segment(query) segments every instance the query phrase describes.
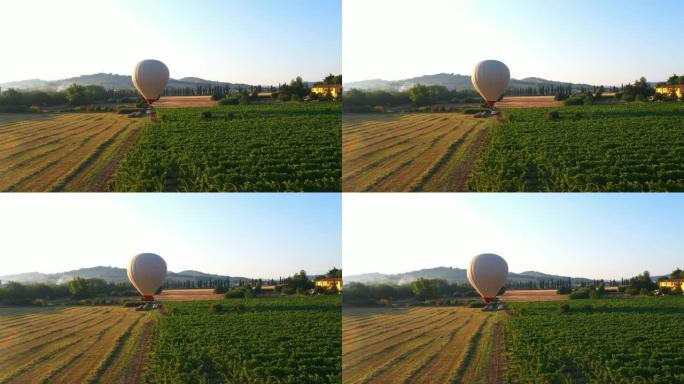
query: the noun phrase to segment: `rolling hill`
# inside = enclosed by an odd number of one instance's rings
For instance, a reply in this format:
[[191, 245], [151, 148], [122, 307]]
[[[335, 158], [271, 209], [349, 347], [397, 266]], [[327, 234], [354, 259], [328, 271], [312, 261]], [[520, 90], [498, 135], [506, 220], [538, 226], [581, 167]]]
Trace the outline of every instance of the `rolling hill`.
[[[439, 73], [441, 74], [426, 75], [408, 79], [392, 81], [376, 79], [355, 82], [343, 83], [346, 90], [356, 89], [367, 90], [402, 91], [410, 88], [417, 84], [428, 85], [441, 85], [453, 90], [473, 89], [470, 76], [457, 74]], [[571, 84], [573, 89], [588, 88], [593, 86], [586, 84], [577, 84], [548, 80], [535, 77], [529, 77], [522, 79], [511, 79], [509, 86], [512, 88], [522, 88], [554, 85], [554, 86]]]
[[[36, 272], [32, 272], [12, 275], [0, 276], [0, 281], [5, 282], [13, 281], [23, 283], [41, 283], [56, 284], [68, 282], [76, 277], [87, 278], [98, 278], [115, 283], [128, 281], [127, 270], [123, 268], [97, 266], [99, 267], [85, 268], [59, 273], [47, 274]], [[195, 280], [218, 279], [230, 277], [231, 282], [250, 281], [250, 278], [218, 275], [189, 270], [176, 273], [168, 271], [166, 281], [182, 281]]]
[[[467, 282], [467, 273], [466, 269], [446, 267], [440, 267], [436, 268], [427, 269], [397, 274], [390, 274], [372, 273], [356, 275], [344, 276], [345, 282], [357, 282], [367, 284], [407, 284], [419, 278], [440, 279], [444, 279], [451, 283], [463, 284]], [[528, 271], [519, 273], [509, 272], [509, 281], [520, 282], [557, 280], [561, 279], [565, 280], [571, 278], [573, 284], [579, 284], [582, 282], [591, 282], [591, 279], [552, 275], [534, 271]]]
[[[11, 88], [23, 90], [32, 90], [55, 91], [62, 90], [73, 84], [84, 85], [100, 85], [107, 89], [134, 89], [130, 75], [122, 75], [106, 73], [96, 73], [98, 74], [84, 75], [66, 79], [49, 81], [37, 79], [24, 80], [0, 84], [1, 89], [7, 89]], [[169, 79], [168, 88], [181, 88], [211, 85], [213, 86], [217, 85], [228, 86], [232, 88], [245, 88], [251, 86], [247, 84], [230, 83], [207, 80], [195, 77], [187, 77], [179, 79]]]

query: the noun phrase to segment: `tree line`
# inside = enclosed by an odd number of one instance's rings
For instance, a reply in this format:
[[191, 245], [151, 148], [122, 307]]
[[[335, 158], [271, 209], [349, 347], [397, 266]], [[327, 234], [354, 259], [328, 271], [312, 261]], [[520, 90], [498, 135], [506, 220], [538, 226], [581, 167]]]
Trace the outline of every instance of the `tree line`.
[[65, 284], [48, 284], [42, 283], [28, 284], [24, 284], [17, 282], [11, 282], [0, 288], [0, 303], [11, 305], [44, 305], [47, 300], [72, 299], [78, 300], [99, 297], [108, 297], [139, 296], [134, 287], [129, 283], [117, 283], [107, 282], [103, 279], [95, 278], [86, 279], [77, 277]]

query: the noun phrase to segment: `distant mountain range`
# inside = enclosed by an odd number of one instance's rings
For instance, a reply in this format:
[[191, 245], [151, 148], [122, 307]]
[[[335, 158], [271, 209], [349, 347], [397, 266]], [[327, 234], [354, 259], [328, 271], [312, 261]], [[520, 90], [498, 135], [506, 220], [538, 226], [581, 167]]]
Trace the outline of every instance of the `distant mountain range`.
[[[419, 278], [440, 279], [446, 280], [450, 283], [464, 284], [468, 282], [466, 269], [446, 267], [440, 267], [436, 268], [427, 269], [397, 274], [390, 274], [372, 273], [356, 275], [344, 276], [345, 283], [356, 282], [367, 284], [407, 284]], [[579, 284], [583, 282], [591, 282], [591, 279], [546, 274], [534, 271], [528, 271], [520, 273], [515, 273], [509, 272], [508, 280], [515, 282], [544, 281], [553, 280], [566, 280], [570, 277], [573, 284]]]
[[[34, 272], [3, 276], [0, 276], [0, 280], [3, 284], [7, 282], [12, 281], [23, 283], [39, 283], [58, 284], [67, 282], [77, 277], [86, 278], [98, 278], [115, 283], [128, 281], [127, 270], [123, 268], [97, 266], [99, 267], [85, 268], [65, 272], [49, 274]], [[179, 281], [215, 279], [219, 279], [230, 278], [232, 284], [242, 281], [247, 281], [251, 280], [250, 278], [219, 275], [205, 273], [191, 270], [176, 273], [168, 271], [166, 281]]]
[[[0, 84], [0, 87], [4, 90], [11, 88], [22, 90], [60, 91], [75, 83], [82, 86], [91, 85], [100, 85], [107, 89], [133, 89], [134, 87], [130, 75], [121, 75], [106, 73], [96, 73], [98, 74], [86, 75], [66, 79], [49, 81], [37, 79], [26, 80], [11, 82]], [[227, 86], [234, 88], [245, 88], [251, 86], [247, 84], [235, 83], [230, 83], [207, 80], [195, 77], [187, 77], [179, 79], [169, 79], [168, 87], [174, 88], [197, 87], [198, 85]]]
[[[377, 79], [354, 82], [344, 83], [345, 90], [357, 89], [364, 90], [404, 91], [412, 87], [417, 84], [428, 85], [441, 85], [446, 87], [451, 90], [455, 90], [474, 89], [472, 85], [470, 76], [457, 74], [439, 73], [441, 74], [427, 75], [408, 79], [392, 81]], [[589, 88], [593, 85], [583, 84], [577, 84], [555, 81], [534, 77], [529, 77], [522, 79], [511, 79], [508, 87], [515, 88], [524, 88], [542, 86], [548, 86], [571, 85], [574, 91], [582, 88]]]

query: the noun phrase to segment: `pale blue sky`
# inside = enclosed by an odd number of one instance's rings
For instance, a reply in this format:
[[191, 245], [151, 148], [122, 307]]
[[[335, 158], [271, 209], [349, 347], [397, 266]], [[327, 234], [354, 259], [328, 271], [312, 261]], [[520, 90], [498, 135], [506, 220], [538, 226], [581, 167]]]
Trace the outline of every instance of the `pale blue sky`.
[[165, 194], [3, 194], [0, 198], [0, 235], [0, 275], [34, 271], [48, 273], [102, 265], [125, 268], [130, 258], [138, 253], [147, 252], [159, 253], [167, 262], [169, 270], [176, 272], [189, 269], [234, 276], [273, 278], [289, 275], [303, 269], [312, 274], [324, 273], [334, 266], [341, 267], [341, 196], [337, 194], [238, 194]]
[[560, 81], [596, 84], [619, 84], [633, 81], [643, 75], [651, 81], [664, 80], [674, 72], [684, 73], [684, 51], [680, 49], [684, 31], [679, 21], [684, 13], [684, 2], [677, 0], [648, 1], [638, 0], [578, 0], [568, 1], [522, 0], [427, 0], [418, 2], [409, 0], [343, 0], [343, 57], [346, 82], [378, 78], [393, 80], [443, 72], [469, 75], [477, 62], [487, 59], [499, 59], [510, 66], [512, 78], [521, 78], [534, 76]]
[[8, 37], [0, 48], [0, 82], [38, 78], [52, 80], [100, 72], [109, 72], [128, 75], [138, 60], [153, 58], [165, 61], [173, 78], [193, 76], [214, 80], [255, 84], [275, 84], [288, 81], [299, 75], [310, 81], [320, 80], [329, 73], [341, 73], [341, 0], [144, 0], [100, 0], [96, 2], [85, 0], [23, 0], [0, 2], [0, 36]]
[[480, 253], [496, 252], [508, 261], [509, 269], [514, 272], [534, 270], [546, 273], [594, 278], [612, 278], [631, 277], [647, 269], [654, 274], [667, 274], [677, 267], [684, 268], [684, 195], [680, 194], [541, 194], [346, 194], [343, 198], [343, 254], [345, 274], [374, 272], [395, 273], [442, 266], [465, 268], [472, 257]]

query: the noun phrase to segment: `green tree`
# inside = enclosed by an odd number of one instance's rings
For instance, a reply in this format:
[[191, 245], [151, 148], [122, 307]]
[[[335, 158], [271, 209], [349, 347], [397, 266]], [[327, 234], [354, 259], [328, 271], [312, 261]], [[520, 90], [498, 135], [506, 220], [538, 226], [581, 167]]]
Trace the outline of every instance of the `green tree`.
[[411, 289], [416, 299], [421, 300], [432, 299], [440, 297], [448, 293], [449, 291], [449, 285], [447, 281], [442, 279], [431, 279], [419, 278], [411, 283]]
[[84, 279], [80, 277], [76, 277], [68, 283], [69, 291], [73, 298], [77, 299], [81, 299], [85, 298], [92, 297], [93, 293], [92, 293], [90, 285], [87, 279]]
[[425, 86], [421, 84], [415, 84], [409, 91], [409, 95], [412, 102], [417, 106], [422, 106], [429, 105], [433, 103], [432, 94], [429, 87]]
[[674, 279], [680, 279], [684, 278], [684, 272], [679, 268], [678, 268], [671, 273], [671, 278]]
[[73, 84], [64, 91], [67, 99], [70, 105], [75, 106], [84, 105], [89, 103], [89, 100], [87, 99], [86, 92], [85, 88], [82, 86], [77, 84]]

